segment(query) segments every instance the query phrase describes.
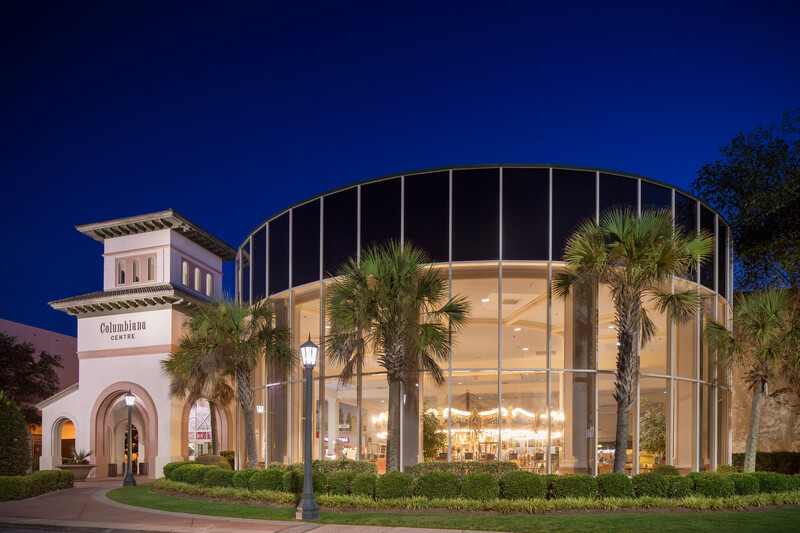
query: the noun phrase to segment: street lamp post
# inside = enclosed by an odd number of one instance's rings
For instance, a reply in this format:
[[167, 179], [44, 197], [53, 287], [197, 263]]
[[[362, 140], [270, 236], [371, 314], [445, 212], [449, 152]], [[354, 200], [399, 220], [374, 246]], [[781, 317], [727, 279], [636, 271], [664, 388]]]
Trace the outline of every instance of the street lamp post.
[[319, 518], [319, 510], [314, 497], [311, 466], [312, 440], [312, 404], [313, 400], [312, 373], [317, 358], [318, 346], [311, 341], [309, 333], [309, 340], [300, 346], [301, 357], [305, 370], [306, 390], [304, 436], [304, 487], [302, 496], [296, 511], [296, 519], [307, 520], [314, 520]]
[[132, 407], [134, 404], [135, 396], [129, 391], [124, 397], [128, 412], [127, 450], [127, 465], [125, 477], [123, 481], [123, 486], [136, 486], [136, 482], [132, 472], [132, 430], [131, 415]]

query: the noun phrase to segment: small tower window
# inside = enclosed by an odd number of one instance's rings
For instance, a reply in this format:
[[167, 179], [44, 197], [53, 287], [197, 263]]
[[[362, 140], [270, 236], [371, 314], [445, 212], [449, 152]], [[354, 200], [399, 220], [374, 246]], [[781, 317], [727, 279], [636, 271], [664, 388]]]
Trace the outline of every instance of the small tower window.
[[121, 285], [125, 284], [125, 262], [123, 261], [119, 261], [117, 267], [117, 285]]
[[189, 266], [187, 262], [183, 260], [182, 265], [182, 283], [185, 287], [189, 285]]
[[140, 260], [137, 258], [133, 260], [133, 269], [132, 267], [133, 272], [132, 274], [133, 278], [132, 281], [135, 283], [140, 281]]
[[151, 256], [147, 261], [147, 281], [155, 281], [155, 258]]
[[213, 290], [213, 279], [211, 274], [207, 272], [206, 277], [206, 295], [210, 297], [212, 296]]
[[200, 269], [195, 267], [194, 272], [194, 290], [198, 292], [202, 291], [201, 290], [201, 276]]

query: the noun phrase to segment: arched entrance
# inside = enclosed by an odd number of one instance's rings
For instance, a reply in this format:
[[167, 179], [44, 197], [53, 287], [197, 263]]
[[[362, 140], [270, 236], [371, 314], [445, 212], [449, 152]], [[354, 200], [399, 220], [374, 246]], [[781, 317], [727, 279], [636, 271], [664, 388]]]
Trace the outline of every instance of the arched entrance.
[[93, 447], [98, 475], [104, 477], [115, 470], [117, 474], [124, 473], [123, 466], [126, 462], [124, 441], [126, 437], [127, 423], [127, 406], [125, 406], [123, 397], [129, 390], [135, 396], [135, 402], [132, 408], [132, 423], [137, 429], [138, 439], [136, 452], [139, 466], [134, 472], [145, 474], [155, 474], [155, 461], [158, 451], [158, 420], [155, 405], [149, 394], [140, 386], [130, 382], [119, 382], [106, 388], [98, 397], [92, 410], [90, 434], [90, 441]]
[[[208, 439], [197, 439], [197, 435], [190, 435], [192, 432], [196, 433], [197, 419], [194, 420], [194, 430], [192, 427], [191, 415], [195, 404], [187, 402], [184, 406], [181, 421], [181, 447], [183, 458], [188, 458], [190, 454], [190, 449], [196, 453], [202, 451], [209, 454], [211, 447]], [[230, 436], [233, 435], [233, 419], [227, 407], [216, 405], [217, 428], [219, 433], [218, 440], [219, 451], [228, 450], [232, 449]], [[203, 444], [201, 451], [197, 445], [198, 440]], [[202, 423], [204, 414], [201, 414], [200, 418]], [[205, 431], [201, 426], [200, 431]]]
[[52, 465], [58, 465], [62, 464], [62, 458], [72, 458], [72, 448], [76, 446], [76, 427], [73, 421], [74, 417], [67, 415], [62, 415], [55, 420], [50, 433], [51, 437]]

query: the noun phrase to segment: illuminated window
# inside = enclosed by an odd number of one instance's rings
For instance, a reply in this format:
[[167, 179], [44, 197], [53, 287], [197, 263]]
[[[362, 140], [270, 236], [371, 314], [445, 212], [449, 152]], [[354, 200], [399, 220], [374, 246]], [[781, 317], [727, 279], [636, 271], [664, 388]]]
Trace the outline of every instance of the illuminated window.
[[133, 277], [132, 281], [135, 282], [139, 282], [140, 280], [140, 261], [137, 257], [133, 262]]
[[210, 297], [212, 296], [213, 288], [213, 284], [212, 275], [210, 274], [206, 274], [206, 295]]
[[198, 292], [202, 291], [201, 290], [201, 276], [200, 269], [195, 267], [194, 272], [194, 290]]
[[123, 261], [119, 261], [117, 267], [117, 284], [120, 285], [125, 284], [125, 262]]
[[150, 281], [154, 281], [155, 279], [155, 258], [153, 257], [149, 257], [147, 261], [147, 280]]
[[188, 286], [189, 282], [189, 267], [187, 262], [183, 260], [182, 265], [182, 283], [184, 286]]

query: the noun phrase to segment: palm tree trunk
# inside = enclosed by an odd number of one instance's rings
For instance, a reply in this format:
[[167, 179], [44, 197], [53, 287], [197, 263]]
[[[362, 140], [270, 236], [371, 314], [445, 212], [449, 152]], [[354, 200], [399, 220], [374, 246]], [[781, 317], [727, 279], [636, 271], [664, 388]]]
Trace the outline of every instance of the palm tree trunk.
[[744, 464], [744, 472], [754, 472], [755, 470], [758, 434], [760, 418], [760, 414], [764, 389], [764, 383], [763, 379], [757, 379], [754, 384], [753, 389], [753, 395], [749, 431], [746, 443], [746, 450]]
[[618, 340], [619, 344], [617, 358], [615, 389], [614, 396], [617, 402], [617, 421], [615, 442], [614, 473], [625, 473], [626, 471], [629, 418], [629, 412], [633, 398], [635, 381], [637, 370], [637, 354], [638, 336], [636, 330], [641, 327], [636, 318], [638, 314], [638, 305], [620, 305], [617, 310], [618, 318]]
[[213, 402], [209, 401], [210, 413], [212, 451], [212, 455], [218, 455], [218, 442], [217, 421], [215, 409], [216, 407]]
[[401, 400], [400, 396], [401, 390], [401, 383], [398, 379], [389, 382], [389, 400], [387, 436], [387, 455], [386, 472], [400, 471], [400, 410]]
[[629, 425], [629, 408], [627, 408], [620, 402], [618, 402], [617, 411], [617, 422], [615, 442], [614, 473], [625, 473], [627, 458], [628, 427]]
[[253, 397], [251, 387], [250, 373], [248, 369], [237, 368], [236, 373], [237, 389], [240, 403], [243, 413], [245, 432], [246, 453], [248, 464], [248, 468], [257, 468], [258, 464], [256, 450], [256, 446], [254, 426], [253, 401]]

